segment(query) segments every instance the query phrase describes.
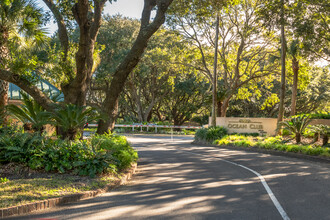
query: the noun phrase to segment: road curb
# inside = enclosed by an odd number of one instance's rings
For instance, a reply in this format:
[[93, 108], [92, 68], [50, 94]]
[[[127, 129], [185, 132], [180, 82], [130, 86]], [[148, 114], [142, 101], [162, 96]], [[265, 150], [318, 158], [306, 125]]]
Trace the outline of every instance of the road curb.
[[265, 149], [254, 147], [244, 147], [228, 145], [218, 145], [210, 144], [202, 142], [197, 142], [196, 141], [192, 142], [193, 145], [197, 145], [208, 146], [213, 147], [230, 149], [235, 150], [241, 150], [249, 152], [252, 152], [265, 153], [278, 156], [284, 156], [293, 158], [302, 159], [315, 162], [328, 163], [330, 163], [330, 157], [329, 159], [324, 157], [308, 155], [304, 154], [289, 152], [273, 150], [269, 149]]
[[133, 164], [132, 167], [125, 172], [120, 179], [112, 183], [101, 189], [96, 190], [92, 191], [88, 191], [81, 193], [74, 194], [61, 197], [35, 202], [17, 206], [6, 208], [0, 209], [0, 217], [2, 218], [9, 217], [15, 215], [20, 215], [30, 213], [36, 211], [43, 210], [56, 207], [65, 204], [78, 201], [84, 199], [92, 198], [102, 194], [115, 188], [128, 182], [128, 180], [132, 178], [133, 174], [135, 174], [137, 168], [137, 164]]

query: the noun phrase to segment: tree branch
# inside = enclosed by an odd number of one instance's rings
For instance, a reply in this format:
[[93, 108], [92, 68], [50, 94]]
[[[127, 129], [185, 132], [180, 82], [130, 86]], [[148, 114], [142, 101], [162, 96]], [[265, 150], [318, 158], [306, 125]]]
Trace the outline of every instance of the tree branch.
[[31, 83], [31, 82], [19, 75], [3, 69], [0, 69], [0, 79], [7, 81], [16, 85], [33, 97], [42, 107], [48, 111], [54, 111], [53, 105], [54, 103], [50, 98], [45, 95], [42, 91], [38, 89], [39, 88]]

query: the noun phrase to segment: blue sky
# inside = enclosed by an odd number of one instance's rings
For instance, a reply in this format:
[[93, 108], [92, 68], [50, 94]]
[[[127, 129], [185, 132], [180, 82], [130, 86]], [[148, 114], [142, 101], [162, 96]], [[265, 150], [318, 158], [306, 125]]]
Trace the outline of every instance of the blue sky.
[[[127, 17], [135, 18], [140, 19], [141, 17], [144, 1], [145, 0], [117, 0], [117, 2], [113, 2], [111, 5], [108, 1], [107, 3], [104, 10], [104, 14], [107, 14], [114, 15], [119, 13]], [[57, 29], [57, 25], [52, 22], [51, 22], [45, 27], [47, 28], [50, 35], [56, 31]], [[46, 10], [48, 9], [46, 5], [44, 4], [42, 0], [37, 0], [38, 3]]]

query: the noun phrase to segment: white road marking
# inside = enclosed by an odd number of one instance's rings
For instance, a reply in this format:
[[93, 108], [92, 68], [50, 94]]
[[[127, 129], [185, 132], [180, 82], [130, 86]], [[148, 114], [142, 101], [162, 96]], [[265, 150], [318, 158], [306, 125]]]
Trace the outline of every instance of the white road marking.
[[195, 153], [187, 151], [180, 150], [176, 150], [185, 153], [192, 154], [205, 157], [206, 158], [211, 158], [220, 160], [245, 169], [255, 174], [260, 180], [267, 192], [270, 198], [280, 214], [282, 216], [283, 220], [290, 220], [290, 219], [277, 199], [268, 185], [266, 181], [262, 175], [252, 169], [249, 168], [240, 164], [223, 159], [218, 158]]

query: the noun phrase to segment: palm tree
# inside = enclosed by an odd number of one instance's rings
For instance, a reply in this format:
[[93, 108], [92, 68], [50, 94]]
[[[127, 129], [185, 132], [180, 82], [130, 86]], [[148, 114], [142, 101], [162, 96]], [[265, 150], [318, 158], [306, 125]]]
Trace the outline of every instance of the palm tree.
[[[8, 0], [4, 1], [0, 0], [0, 68], [7, 69], [9, 68], [8, 62], [10, 59], [10, 46], [19, 43], [29, 41], [25, 44], [29, 46], [34, 45], [40, 46], [39, 45], [44, 42], [45, 36], [45, 31], [41, 28], [42, 22], [42, 11], [36, 4], [33, 0]], [[0, 115], [3, 116], [4, 108], [7, 104], [8, 100], [8, 89], [9, 85], [7, 81], [0, 80]], [[6, 123], [6, 121], [3, 117], [4, 123]]]

